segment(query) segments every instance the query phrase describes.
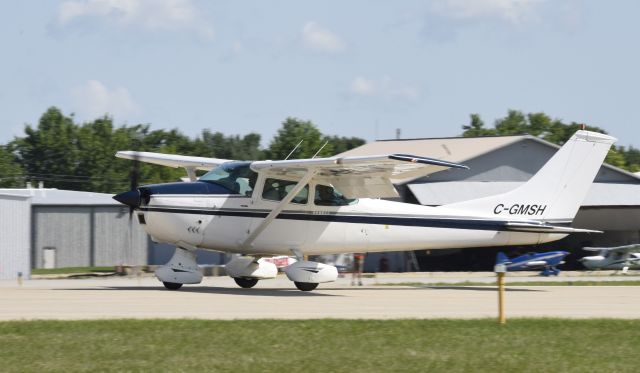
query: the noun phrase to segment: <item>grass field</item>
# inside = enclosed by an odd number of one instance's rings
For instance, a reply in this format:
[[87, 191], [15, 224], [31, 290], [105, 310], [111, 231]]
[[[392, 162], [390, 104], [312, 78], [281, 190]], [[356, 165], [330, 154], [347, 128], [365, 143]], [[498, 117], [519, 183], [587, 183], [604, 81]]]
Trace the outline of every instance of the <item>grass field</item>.
[[392, 320], [388, 321], [350, 320], [267, 321], [141, 320], [77, 321], [32, 321], [0, 323], [0, 372], [163, 371], [300, 372], [559, 372], [636, 372], [640, 368], [637, 354], [640, 343], [640, 321], [599, 319], [594, 320], [516, 319], [502, 326], [491, 320]]

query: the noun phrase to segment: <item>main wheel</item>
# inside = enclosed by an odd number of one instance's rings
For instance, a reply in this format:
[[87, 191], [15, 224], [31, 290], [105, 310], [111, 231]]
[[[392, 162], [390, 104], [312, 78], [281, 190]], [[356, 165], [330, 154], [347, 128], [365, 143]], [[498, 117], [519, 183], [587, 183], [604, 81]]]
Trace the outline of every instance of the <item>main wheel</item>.
[[300, 290], [303, 291], [311, 291], [315, 289], [316, 289], [319, 284], [317, 283], [300, 282], [296, 282], [294, 281], [295, 286]]
[[181, 288], [183, 284], [179, 283], [165, 282], [163, 282], [164, 287], [170, 290], [177, 290]]
[[237, 284], [238, 285], [243, 288], [251, 288], [257, 284], [258, 280], [258, 279], [236, 277], [235, 277], [234, 278], [234, 279]]

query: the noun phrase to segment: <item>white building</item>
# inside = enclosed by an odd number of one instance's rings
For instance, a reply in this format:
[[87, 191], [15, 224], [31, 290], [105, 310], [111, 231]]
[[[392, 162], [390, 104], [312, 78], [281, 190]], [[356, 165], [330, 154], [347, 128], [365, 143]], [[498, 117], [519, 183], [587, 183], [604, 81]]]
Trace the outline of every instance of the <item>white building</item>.
[[[127, 265], [134, 266], [152, 264], [165, 264], [173, 254], [175, 246], [153, 243], [134, 215], [130, 217], [129, 208], [112, 199], [112, 194], [84, 192], [52, 189], [29, 189], [0, 189], [0, 279], [15, 279], [20, 272], [24, 278], [28, 278], [32, 268], [54, 268]], [[226, 262], [226, 256], [221, 253], [198, 251], [198, 264], [220, 264]]]
[[31, 268], [30, 251], [31, 211], [31, 197], [13, 193], [0, 192], [0, 280], [16, 279], [19, 275], [26, 279], [30, 277]]
[[[0, 238], [0, 251], [4, 257], [10, 253], [21, 258], [27, 256], [30, 268], [48, 268], [125, 265], [140, 265], [147, 264], [149, 240], [146, 234], [135, 219], [130, 219], [127, 208], [114, 200], [110, 194], [71, 191], [52, 189], [0, 189], [0, 225], [2, 234]], [[16, 270], [12, 268], [6, 277], [14, 278]]]

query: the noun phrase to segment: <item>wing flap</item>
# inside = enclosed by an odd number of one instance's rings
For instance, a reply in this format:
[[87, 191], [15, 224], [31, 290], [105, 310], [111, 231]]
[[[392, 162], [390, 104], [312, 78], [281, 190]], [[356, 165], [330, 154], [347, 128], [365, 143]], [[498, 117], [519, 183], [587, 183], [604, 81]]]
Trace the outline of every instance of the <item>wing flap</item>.
[[250, 164], [253, 170], [275, 176], [287, 176], [297, 178], [301, 177], [309, 169], [316, 169], [315, 180], [320, 180], [332, 184], [349, 198], [378, 198], [397, 197], [398, 195], [393, 185], [394, 182], [400, 182], [420, 177], [449, 168], [456, 168], [469, 169], [464, 165], [435, 159], [403, 154], [383, 155], [357, 157], [305, 159], [297, 160], [265, 161], [257, 161]]
[[348, 198], [389, 198], [398, 197], [397, 191], [389, 179], [381, 177], [361, 177], [363, 178], [347, 177], [344, 178], [336, 177], [326, 179], [327, 182], [336, 188]]

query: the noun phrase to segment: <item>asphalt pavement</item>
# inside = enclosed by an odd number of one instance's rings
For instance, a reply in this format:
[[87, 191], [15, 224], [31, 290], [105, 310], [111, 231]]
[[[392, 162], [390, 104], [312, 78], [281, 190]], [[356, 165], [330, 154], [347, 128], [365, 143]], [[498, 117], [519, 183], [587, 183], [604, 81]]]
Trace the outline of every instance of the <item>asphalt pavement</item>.
[[[229, 277], [206, 277], [200, 285], [186, 285], [178, 291], [168, 291], [154, 278], [149, 276], [76, 279], [44, 279], [24, 281], [21, 285], [14, 281], [0, 281], [0, 320], [45, 319], [177, 318], [218, 319], [304, 319], [327, 318], [367, 319], [426, 318], [474, 318], [497, 317], [497, 293], [494, 273], [437, 273], [379, 274], [374, 278], [364, 278], [364, 286], [351, 286], [349, 275], [333, 283], [322, 284], [313, 292], [300, 292], [283, 276], [270, 280], [261, 281], [252, 289], [241, 289]], [[507, 279], [506, 306], [507, 317], [627, 318], [640, 318], [640, 286], [509, 286], [509, 282], [534, 281], [640, 280], [638, 273], [622, 275], [611, 272], [590, 273], [586, 272], [571, 273], [563, 272], [560, 277], [542, 278], [532, 273], [509, 273]], [[482, 282], [487, 285], [465, 287], [446, 285], [465, 281]], [[439, 283], [444, 285], [388, 286], [393, 283]]]

